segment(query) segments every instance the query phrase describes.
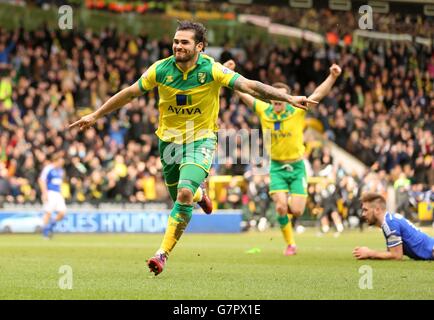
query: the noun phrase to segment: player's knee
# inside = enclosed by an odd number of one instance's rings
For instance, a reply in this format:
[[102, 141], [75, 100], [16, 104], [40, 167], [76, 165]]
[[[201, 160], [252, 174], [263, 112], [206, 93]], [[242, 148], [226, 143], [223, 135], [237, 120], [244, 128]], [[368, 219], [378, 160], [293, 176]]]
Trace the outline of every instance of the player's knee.
[[281, 202], [277, 202], [279, 203], [276, 203], [276, 210], [278, 214], [282, 216], [283, 215], [289, 214], [288, 213], [288, 208], [286, 204]]
[[44, 219], [49, 219], [47, 220], [51, 219], [52, 214], [50, 213], [52, 212], [45, 212], [44, 215]]
[[294, 208], [293, 210], [292, 208], [290, 213], [294, 215], [296, 217], [300, 217], [303, 213], [304, 209], [303, 211], [303, 208]]
[[193, 201], [193, 194], [191, 190], [186, 188], [182, 188], [178, 189], [177, 197], [177, 201], [184, 204], [191, 204]]

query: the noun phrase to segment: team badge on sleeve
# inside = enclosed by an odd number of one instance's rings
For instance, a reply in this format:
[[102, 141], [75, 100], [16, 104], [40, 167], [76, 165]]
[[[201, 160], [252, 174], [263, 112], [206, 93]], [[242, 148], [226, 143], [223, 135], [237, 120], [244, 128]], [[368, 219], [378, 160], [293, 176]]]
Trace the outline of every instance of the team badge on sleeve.
[[223, 73], [226, 74], [231, 74], [235, 72], [227, 68], [222, 65], [221, 67], [220, 67]]

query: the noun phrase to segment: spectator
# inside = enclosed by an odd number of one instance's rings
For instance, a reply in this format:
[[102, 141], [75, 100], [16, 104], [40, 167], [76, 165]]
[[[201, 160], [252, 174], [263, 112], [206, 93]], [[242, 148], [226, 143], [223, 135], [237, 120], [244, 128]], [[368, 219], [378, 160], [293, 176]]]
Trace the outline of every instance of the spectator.
[[242, 191], [240, 186], [238, 186], [237, 182], [236, 177], [232, 177], [232, 178], [227, 189], [227, 198], [225, 208], [238, 209], [240, 209], [242, 204]]

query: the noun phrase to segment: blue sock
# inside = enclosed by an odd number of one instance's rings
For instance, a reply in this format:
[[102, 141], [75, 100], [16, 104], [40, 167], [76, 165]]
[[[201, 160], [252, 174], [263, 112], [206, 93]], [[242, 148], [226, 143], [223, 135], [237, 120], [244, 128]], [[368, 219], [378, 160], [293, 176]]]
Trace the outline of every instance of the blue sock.
[[53, 232], [54, 227], [56, 224], [57, 223], [56, 220], [53, 219], [50, 223], [49, 226], [49, 231], [52, 232]]
[[49, 237], [50, 229], [50, 225], [52, 224], [48, 224], [44, 226], [42, 232], [43, 230], [43, 236], [45, 237]]

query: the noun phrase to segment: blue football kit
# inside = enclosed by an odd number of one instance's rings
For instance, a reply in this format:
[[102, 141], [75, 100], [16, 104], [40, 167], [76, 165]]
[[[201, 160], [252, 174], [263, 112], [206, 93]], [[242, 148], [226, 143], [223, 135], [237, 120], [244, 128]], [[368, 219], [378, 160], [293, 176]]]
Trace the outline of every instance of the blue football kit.
[[387, 247], [390, 248], [402, 244], [404, 255], [417, 260], [434, 260], [434, 239], [421, 231], [417, 228], [409, 221], [399, 214], [387, 212], [382, 226], [381, 225], [386, 241]]
[[62, 168], [57, 168], [52, 165], [47, 165], [42, 172], [40, 178], [46, 183], [47, 189], [48, 191], [61, 192], [61, 186], [63, 178], [64, 172]]

